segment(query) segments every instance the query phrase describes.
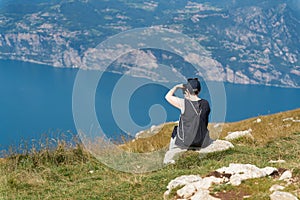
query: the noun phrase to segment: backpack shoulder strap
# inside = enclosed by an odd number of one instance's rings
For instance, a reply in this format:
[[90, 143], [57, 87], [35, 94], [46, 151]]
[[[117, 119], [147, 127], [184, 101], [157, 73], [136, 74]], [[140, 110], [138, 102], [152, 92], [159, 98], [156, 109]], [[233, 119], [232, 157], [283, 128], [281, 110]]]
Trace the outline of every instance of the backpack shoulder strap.
[[200, 106], [200, 101], [202, 100], [200, 100], [196, 102], [199, 104], [198, 106], [200, 110], [199, 109], [199, 113], [193, 103], [189, 100], [188, 100], [190, 103], [193, 109], [197, 115], [200, 115], [201, 114], [201, 110], [202, 110]]

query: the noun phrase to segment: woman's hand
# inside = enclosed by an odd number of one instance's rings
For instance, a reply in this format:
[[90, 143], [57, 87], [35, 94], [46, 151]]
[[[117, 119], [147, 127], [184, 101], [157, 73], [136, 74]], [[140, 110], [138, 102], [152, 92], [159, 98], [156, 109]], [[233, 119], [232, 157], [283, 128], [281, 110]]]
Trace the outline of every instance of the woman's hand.
[[173, 87], [176, 87], [176, 89], [184, 89], [184, 87], [185, 89], [184, 84], [178, 84]]

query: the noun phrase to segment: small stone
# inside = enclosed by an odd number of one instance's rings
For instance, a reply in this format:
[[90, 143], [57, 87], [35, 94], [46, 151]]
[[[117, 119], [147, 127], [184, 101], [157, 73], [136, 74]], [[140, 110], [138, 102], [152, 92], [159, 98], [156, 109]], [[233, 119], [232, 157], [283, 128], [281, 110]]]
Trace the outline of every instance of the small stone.
[[229, 132], [227, 136], [224, 138], [227, 140], [231, 140], [236, 139], [241, 137], [250, 136], [252, 139], [253, 137], [251, 133], [252, 131], [251, 127], [250, 129], [242, 131]]
[[280, 185], [276, 185], [278, 184], [274, 185], [269, 189], [271, 192], [285, 189], [285, 187]]
[[196, 191], [196, 189], [193, 184], [189, 184], [187, 185], [186, 185], [182, 188], [178, 190], [177, 189], [177, 194], [179, 197], [187, 199], [188, 198], [192, 196]]
[[185, 175], [178, 177], [170, 182], [169, 183], [167, 187], [167, 189], [172, 190], [172, 189], [177, 187], [180, 186], [184, 186], [189, 183], [196, 182], [200, 180], [201, 180], [203, 179], [199, 176], [197, 175]]
[[292, 172], [289, 170], [288, 170], [284, 172], [279, 179], [280, 180], [286, 180], [292, 178]]
[[170, 191], [168, 190], [164, 193], [163, 197], [164, 199], [168, 199], [169, 195], [170, 195]]
[[[228, 167], [223, 167], [216, 170], [209, 174], [209, 176], [202, 178], [200, 176], [194, 175], [181, 176], [171, 181], [168, 185], [168, 191], [164, 192], [164, 197], [168, 196], [173, 189], [179, 186], [183, 187], [175, 192], [177, 192], [177, 197], [183, 199], [195, 200], [202, 199], [214, 200], [219, 199], [210, 195], [209, 188], [214, 184], [229, 183], [235, 186], [240, 185], [244, 180], [264, 177], [275, 173], [280, 174], [283, 170], [270, 167], [260, 168], [254, 165], [250, 164], [246, 164], [230, 163]], [[278, 185], [273, 185], [269, 190], [274, 193], [269, 197], [274, 198], [271, 200], [282, 200], [289, 199], [294, 200], [294, 195], [287, 193], [275, 193], [279, 190], [283, 190], [285, 187]], [[285, 171], [281, 176], [280, 180], [292, 181], [292, 175], [291, 171]], [[242, 198], [249, 198], [247, 195]]]
[[231, 163], [230, 162], [229, 167], [223, 167], [219, 169], [215, 170], [218, 172], [222, 173], [237, 174], [250, 174], [252, 178], [257, 178], [262, 177], [266, 175], [266, 172], [265, 172], [259, 168], [254, 165], [250, 164], [241, 164]]
[[273, 200], [298, 200], [298, 198], [290, 193], [286, 192], [276, 191], [274, 192], [270, 195], [270, 199]]
[[272, 167], [266, 167], [262, 169], [261, 170], [267, 174], [265, 175], [269, 175], [273, 174], [273, 173], [278, 171], [276, 168]]
[[213, 141], [207, 146], [196, 152], [203, 153], [210, 153], [219, 151], [223, 151], [227, 150], [231, 148], [234, 148], [234, 146], [231, 142], [223, 140], [217, 140]]
[[266, 176], [271, 174], [275, 171], [277, 171], [277, 169], [272, 167], [259, 168], [254, 165], [248, 164], [238, 164], [233, 163], [229, 164], [229, 167], [223, 167], [219, 169], [215, 170], [220, 173], [232, 174], [232, 176], [230, 178], [230, 183], [235, 186], [236, 186], [240, 185], [243, 180], [251, 179], [254, 178], [258, 178]]
[[290, 118], [286, 118], [281, 121], [290, 121], [294, 120], [293, 117], [288, 117]]
[[194, 187], [198, 190], [209, 189], [213, 183], [218, 184], [222, 183], [224, 179], [222, 178], [217, 178], [213, 176], [209, 176], [211, 177], [206, 177], [199, 181], [193, 183]]
[[243, 179], [241, 176], [242, 175], [236, 174], [235, 173], [232, 177], [231, 175], [230, 182], [233, 186], [237, 186], [240, 185]]
[[283, 160], [270, 160], [269, 163], [285, 163], [287, 161]]
[[202, 190], [198, 190], [191, 198], [191, 200], [203, 200], [201, 199], [206, 200], [220, 200], [222, 199], [216, 198], [214, 197], [209, 194], [209, 190], [205, 190], [206, 189]]
[[262, 120], [259, 118], [258, 118], [253, 122], [258, 123], [260, 123]]

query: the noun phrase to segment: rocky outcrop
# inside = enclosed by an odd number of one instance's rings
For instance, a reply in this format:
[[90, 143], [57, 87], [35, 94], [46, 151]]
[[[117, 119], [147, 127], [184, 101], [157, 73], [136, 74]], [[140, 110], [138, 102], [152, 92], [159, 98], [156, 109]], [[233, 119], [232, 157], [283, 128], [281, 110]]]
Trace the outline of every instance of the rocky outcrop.
[[264, 177], [270, 175], [276, 171], [277, 171], [277, 169], [272, 167], [259, 168], [254, 165], [248, 164], [230, 164], [229, 167], [225, 167], [215, 170], [218, 172], [222, 174], [231, 174], [229, 181], [232, 185], [236, 186], [240, 185], [243, 180], [251, 179], [255, 178], [259, 178]]
[[251, 135], [252, 130], [251, 127], [250, 129], [242, 131], [229, 132], [227, 136], [225, 138], [226, 140], [230, 140], [237, 139], [243, 137], [248, 137], [253, 138], [252, 133]]
[[57, 33], [49, 34], [19, 32], [20, 33], [14, 33], [0, 34], [0, 58], [26, 61], [36, 63], [49, 65], [57, 67], [81, 67], [81, 58], [78, 51], [71, 47], [68, 41], [66, 37], [71, 37], [72, 34], [65, 31]]
[[150, 137], [156, 134], [162, 129], [165, 124], [160, 124], [162, 125], [154, 125], [149, 128], [149, 129], [141, 131], [137, 133], [136, 132], [135, 138], [137, 139], [141, 138], [145, 138]]
[[200, 149], [202, 150], [200, 150], [196, 152], [203, 153], [211, 153], [220, 151], [224, 151], [230, 149], [230, 148], [234, 148], [234, 146], [231, 142], [224, 140], [216, 140], [212, 141], [207, 147]]
[[270, 199], [273, 200], [298, 200], [298, 198], [292, 194], [287, 192], [277, 191], [274, 192], [270, 195]]
[[280, 177], [279, 180], [288, 180], [292, 178], [292, 172], [289, 170], [285, 171]]
[[211, 186], [213, 184], [219, 184], [224, 182], [224, 178], [217, 178], [213, 176], [202, 178], [200, 176], [194, 175], [190, 175], [188, 176], [181, 176], [173, 180], [168, 184], [167, 189], [168, 189], [164, 194], [164, 198], [167, 199], [170, 194], [171, 191], [176, 188], [180, 186], [182, 186], [182, 188], [178, 190], [177, 191], [176, 193], [179, 198], [188, 199], [217, 199], [210, 195], [208, 190]]
[[[175, 199], [195, 200], [198, 199], [210, 199], [215, 200], [219, 199], [214, 196], [210, 195], [209, 188], [214, 184], [230, 184], [234, 186], [237, 186], [241, 184], [243, 180], [251, 179], [256, 178], [260, 178], [273, 175], [277, 173], [278, 175], [278, 169], [271, 167], [258, 168], [257, 166], [250, 164], [240, 164], [232, 163], [227, 167], [223, 167], [211, 172], [208, 176], [203, 178], [198, 175], [188, 175], [180, 176], [168, 183], [167, 190], [164, 194], [164, 199], [173, 198], [169, 196], [171, 194], [172, 190], [177, 189]], [[278, 185], [273, 185], [270, 189], [271, 192], [274, 192], [269, 196], [273, 200], [297, 200], [297, 197], [292, 194], [286, 192], [278, 191], [284, 189], [285, 187]], [[287, 180], [291, 178], [290, 174], [285, 177], [284, 173], [283, 173], [279, 180]], [[286, 178], [283, 179], [282, 176]]]

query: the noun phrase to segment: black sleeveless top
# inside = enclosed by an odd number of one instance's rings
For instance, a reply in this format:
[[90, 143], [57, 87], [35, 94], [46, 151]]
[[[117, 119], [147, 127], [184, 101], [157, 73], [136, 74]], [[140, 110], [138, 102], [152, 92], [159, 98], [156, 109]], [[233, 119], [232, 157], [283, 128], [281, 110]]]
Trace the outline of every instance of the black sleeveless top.
[[204, 140], [207, 134], [209, 134], [207, 127], [208, 125], [208, 120], [210, 112], [210, 107], [208, 101], [204, 99], [202, 99], [198, 101], [191, 101], [187, 99], [184, 99], [185, 108], [184, 112], [180, 116], [179, 125], [177, 130], [177, 134], [175, 142], [175, 144], [179, 146], [184, 148], [197, 147], [201, 147]]

